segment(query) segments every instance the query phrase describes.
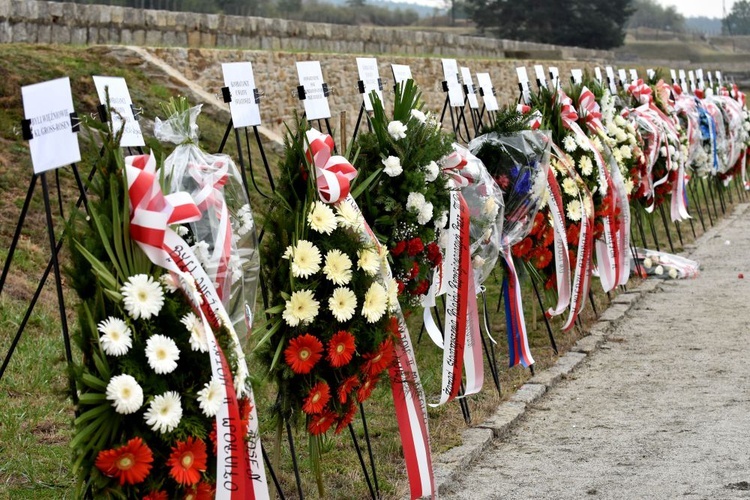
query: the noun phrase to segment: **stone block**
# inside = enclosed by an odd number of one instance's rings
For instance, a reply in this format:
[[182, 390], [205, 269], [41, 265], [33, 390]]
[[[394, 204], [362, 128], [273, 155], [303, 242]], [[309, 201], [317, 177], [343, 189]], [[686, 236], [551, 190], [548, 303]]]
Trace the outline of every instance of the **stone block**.
[[161, 41], [161, 45], [171, 47], [178, 46], [179, 44], [177, 40], [177, 34], [172, 31], [166, 31], [162, 33]]
[[586, 358], [586, 354], [575, 352], [567, 352], [564, 356], [560, 357], [554, 365], [548, 369], [540, 372], [530, 379], [529, 383], [544, 385], [549, 388], [557, 384], [562, 377], [567, 375], [573, 371], [577, 365], [581, 363]]
[[479, 428], [485, 428], [491, 430], [495, 438], [502, 436], [513, 426], [524, 413], [526, 408], [526, 404], [519, 402], [507, 402], [498, 406], [494, 413], [485, 421], [478, 425]]
[[112, 23], [112, 8], [107, 5], [92, 5], [92, 12], [90, 17], [93, 22], [106, 25]]
[[133, 32], [133, 37], [132, 42], [134, 45], [141, 46], [145, 45], [146, 35], [146, 34], [145, 30], [141, 29], [135, 29]]
[[119, 26], [124, 22], [125, 18], [125, 8], [118, 6], [111, 6], [110, 9], [110, 22], [115, 25]]
[[37, 43], [48, 44], [52, 43], [52, 25], [39, 25], [37, 32]]
[[456, 478], [460, 474], [474, 461], [479, 458], [481, 454], [493, 440], [493, 434], [490, 429], [476, 428], [466, 429], [462, 434], [462, 444], [436, 457], [434, 464], [435, 482], [439, 493], [445, 493], [446, 489]]
[[14, 25], [13, 34], [13, 42], [18, 43], [30, 43], [31, 41], [29, 38], [29, 24], [25, 22], [22, 22]]
[[146, 32], [145, 39], [145, 46], [160, 46], [162, 43], [162, 32], [156, 29], [151, 29]]
[[510, 399], [510, 401], [523, 403], [527, 405], [535, 402], [541, 398], [546, 393], [547, 387], [541, 384], [535, 384], [527, 383], [517, 390], [515, 394]]
[[[48, 15], [52, 17], [61, 17], [63, 14], [63, 3], [59, 2], [49, 2], [48, 9]], [[2, 5], [6, 3], [10, 6], [10, 0], [0, 0], [0, 17], [2, 14]]]
[[202, 32], [200, 40], [200, 47], [211, 48], [216, 47], [216, 34], [209, 32]]
[[198, 30], [194, 30], [187, 33], [187, 45], [192, 48], [200, 47], [201, 41], [201, 34]]
[[141, 9], [128, 8], [124, 10], [124, 24], [134, 29], [135, 30], [142, 29], [145, 23], [145, 10]]
[[89, 41], [88, 35], [89, 36], [87, 28], [73, 27], [71, 30], [70, 43], [76, 45], [86, 45]]
[[131, 30], [126, 28], [123, 28], [120, 32], [120, 38], [119, 42], [122, 44], [127, 45], [132, 45], [133, 43], [133, 34]]
[[52, 26], [51, 35], [51, 43], [60, 44], [71, 44], [71, 29], [66, 25], [56, 24]]
[[624, 319], [625, 315], [629, 308], [629, 306], [624, 304], [613, 304], [604, 311], [599, 317], [599, 321], [608, 321], [615, 325]]

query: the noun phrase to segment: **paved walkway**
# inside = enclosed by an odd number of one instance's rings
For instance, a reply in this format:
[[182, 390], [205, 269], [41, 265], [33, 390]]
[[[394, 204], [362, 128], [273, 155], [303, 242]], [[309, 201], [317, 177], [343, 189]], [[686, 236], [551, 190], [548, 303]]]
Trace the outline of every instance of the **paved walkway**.
[[702, 264], [702, 273], [698, 279], [666, 282], [657, 291], [642, 298], [615, 329], [608, 342], [562, 382], [532, 406], [518, 425], [507, 435], [495, 441], [474, 466], [467, 470], [443, 498], [492, 499], [649, 499], [682, 498], [719, 499], [750, 498], [750, 206], [744, 204], [700, 239], [691, 257]]

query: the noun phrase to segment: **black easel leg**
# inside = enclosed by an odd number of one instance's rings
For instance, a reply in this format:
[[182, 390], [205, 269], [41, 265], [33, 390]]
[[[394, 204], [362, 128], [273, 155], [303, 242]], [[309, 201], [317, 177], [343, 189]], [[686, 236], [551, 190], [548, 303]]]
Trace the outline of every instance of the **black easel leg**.
[[362, 403], [359, 403], [360, 415], [362, 419], [365, 439], [368, 452], [374, 485], [376, 494], [376, 498], [380, 498], [379, 483], [377, 478], [376, 467], [370, 439], [366, 416], [363, 405]]
[[588, 294], [589, 298], [595, 317], [596, 318], [598, 318], [598, 313], [597, 309], [594, 295], [592, 290], [589, 288]]
[[[71, 347], [66, 314], [60, 269], [52, 216], [47, 182], [45, 173], [41, 173], [41, 178], [42, 188], [46, 214], [47, 227], [52, 261], [58, 298], [58, 305], [60, 316], [60, 320], [65, 350], [66, 359], [69, 367], [73, 364]], [[73, 403], [77, 405], [78, 399], [75, 380], [71, 371], [69, 374], [69, 382]]]
[[[460, 397], [459, 400], [459, 404], [466, 424], [469, 425], [471, 424], [471, 417], [470, 410], [468, 406], [468, 402], [466, 398]], [[460, 388], [459, 396], [462, 396], [463, 396], [465, 389], [463, 382], [462, 381]]]
[[19, 240], [25, 218], [28, 211], [38, 177], [37, 175], [33, 175], [30, 182], [26, 197], [23, 204], [19, 218], [4, 265], [2, 273], [0, 276], [0, 293], [1, 293], [10, 268], [10, 264], [13, 258], [16, 247]]
[[[707, 178], [706, 181], [708, 185], [708, 190], [711, 200], [711, 205], [713, 206], [715, 219], [718, 221], [718, 211], [716, 207], [716, 204], [714, 195], [713, 190], [711, 187], [711, 178]], [[705, 196], [705, 184], [701, 183], [704, 190], [704, 198]], [[709, 211], [709, 217], [711, 220], [710, 210]], [[713, 219], [710, 224], [713, 226]], [[708, 205], [708, 200], [706, 200], [706, 204]]]
[[234, 120], [230, 119], [221, 142], [219, 148], [217, 152], [219, 154], [223, 152], [230, 133], [233, 127], [233, 121]]
[[497, 368], [493, 361], [494, 356], [490, 352], [489, 346], [487, 344], [487, 340], [480, 330], [479, 334], [485, 354], [486, 359], [487, 359], [493, 381], [493, 382], [500, 396], [501, 392], [499, 378], [497, 371]]
[[60, 169], [55, 169], [55, 178], [57, 195], [58, 207], [61, 220], [65, 218], [64, 211], [63, 202], [63, 198], [61, 189], [60, 174]]
[[662, 221], [667, 237], [669, 246], [672, 253], [674, 254], [675, 252], [667, 219], [663, 204], [659, 205], [659, 209]]
[[351, 145], [352, 143], [353, 145], [356, 140], [358, 133], [358, 132], [362, 119], [365, 109], [364, 102], [360, 107], [359, 113], [356, 122], [353, 134], [351, 140]]
[[537, 286], [532, 276], [529, 281], [531, 281], [535, 294], [537, 298], [547, 331], [551, 344], [553, 350], [555, 355], [559, 355], [558, 349], [553, 334], [549, 319], [545, 313], [545, 308], [540, 294]]
[[651, 234], [653, 238], [657, 251], [661, 251], [660, 246], [657, 235], [655, 229], [655, 227], [653, 219], [653, 213], [647, 217], [647, 218]]
[[[699, 194], [694, 182], [690, 182], [689, 185], [692, 189], [692, 200], [695, 204], [699, 219], [702, 227], [702, 230], [705, 234], [706, 228], [704, 218], [700, 201]], [[693, 231], [694, 238], [696, 237], [694, 229]]]
[[724, 190], [722, 189], [721, 182], [718, 177], [714, 177], [714, 189], [716, 192], [718, 199], [719, 197], [719, 202], [722, 213], [724, 216], [726, 212], [726, 203], [724, 197]]
[[[333, 133], [332, 128], [330, 124], [329, 118], [325, 118], [325, 123], [327, 132], [333, 139]], [[334, 145], [334, 149], [333, 153], [337, 155], [337, 149]], [[334, 143], [335, 144], [335, 140]]]
[[303, 500], [304, 498], [302, 484], [299, 471], [299, 467], [297, 461], [296, 453], [294, 445], [294, 441], [291, 428], [289, 421], [285, 419], [285, 424], [287, 433], [287, 437], [290, 448], [290, 453], [291, 455], [294, 472], [298, 495], [299, 500]]
[[275, 486], [278, 495], [280, 500], [285, 500], [285, 496], [283, 492], [279, 481], [272, 466], [272, 464], [265, 450], [261, 443], [261, 448], [263, 460]]
[[376, 499], [377, 498], [363, 457], [361, 451], [353, 426], [350, 423], [348, 426], [350, 433], [351, 438], [359, 460], [361, 468], [365, 477], [366, 482], [372, 499]]
[[640, 210], [635, 210], [635, 215], [636, 223], [640, 237], [641, 235], [642, 246], [645, 250], [648, 246], [646, 238], [645, 231], [643, 227], [642, 215]]
[[681, 229], [680, 225], [681, 227], [680, 221], [675, 221], [674, 224], [678, 238], [680, 242], [681, 247], [684, 247], [684, 244]]
[[238, 128], [234, 128], [234, 132], [237, 150], [237, 155], [242, 182], [246, 193], [249, 199], [249, 187], [247, 179], [244, 158], [242, 153], [242, 149], [243, 150]]
[[[79, 207], [82, 202], [85, 210], [87, 214], [89, 213], [88, 202], [86, 194], [87, 190], [82, 181], [76, 164], [74, 162], [71, 166], [74, 176], [77, 185], [80, 193], [78, 203], [77, 201], [76, 207]], [[89, 177], [90, 182], [91, 177]]]
[[[271, 198], [261, 190], [257, 183], [254, 173], [250, 143], [249, 134], [247, 127], [245, 127], [244, 130], [246, 149], [247, 147], [248, 163], [248, 168], [250, 175], [250, 179], [255, 190], [263, 197], [267, 199]], [[248, 183], [245, 179], [243, 182]], [[244, 175], [244, 168], [243, 170], [243, 177]], [[239, 144], [238, 147], [239, 150]], [[248, 194], [249, 197], [249, 191]]]

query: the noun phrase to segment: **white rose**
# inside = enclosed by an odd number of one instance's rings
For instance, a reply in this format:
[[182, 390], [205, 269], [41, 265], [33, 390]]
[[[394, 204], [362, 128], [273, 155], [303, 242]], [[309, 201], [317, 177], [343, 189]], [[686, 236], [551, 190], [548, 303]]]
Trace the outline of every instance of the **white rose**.
[[401, 174], [403, 171], [399, 157], [390, 156], [382, 161], [384, 168], [385, 173], [391, 177], [395, 177]]
[[678, 275], [678, 272], [676, 268], [670, 268], [668, 273], [670, 278], [675, 279], [677, 279]]
[[387, 128], [388, 132], [395, 141], [401, 139], [406, 138], [407, 126], [400, 121], [396, 120], [389, 123]]
[[654, 273], [659, 276], [660, 276], [664, 273], [664, 269], [663, 266], [660, 265], [655, 268]]
[[425, 114], [419, 110], [417, 109], [412, 109], [411, 112], [411, 116], [421, 123], [423, 124], [426, 122], [427, 118]]

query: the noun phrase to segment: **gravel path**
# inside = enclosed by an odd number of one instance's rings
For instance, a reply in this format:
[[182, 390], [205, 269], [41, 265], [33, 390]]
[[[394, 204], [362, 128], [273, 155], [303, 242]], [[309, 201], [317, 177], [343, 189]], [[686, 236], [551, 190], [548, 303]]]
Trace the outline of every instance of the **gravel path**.
[[511, 433], [496, 441], [443, 498], [498, 499], [532, 498], [575, 499], [750, 498], [750, 262], [750, 206], [745, 204], [701, 238], [691, 257], [702, 264], [702, 273], [698, 279], [666, 282], [657, 291], [644, 297], [618, 326], [607, 343], [567, 378], [536, 403]]

